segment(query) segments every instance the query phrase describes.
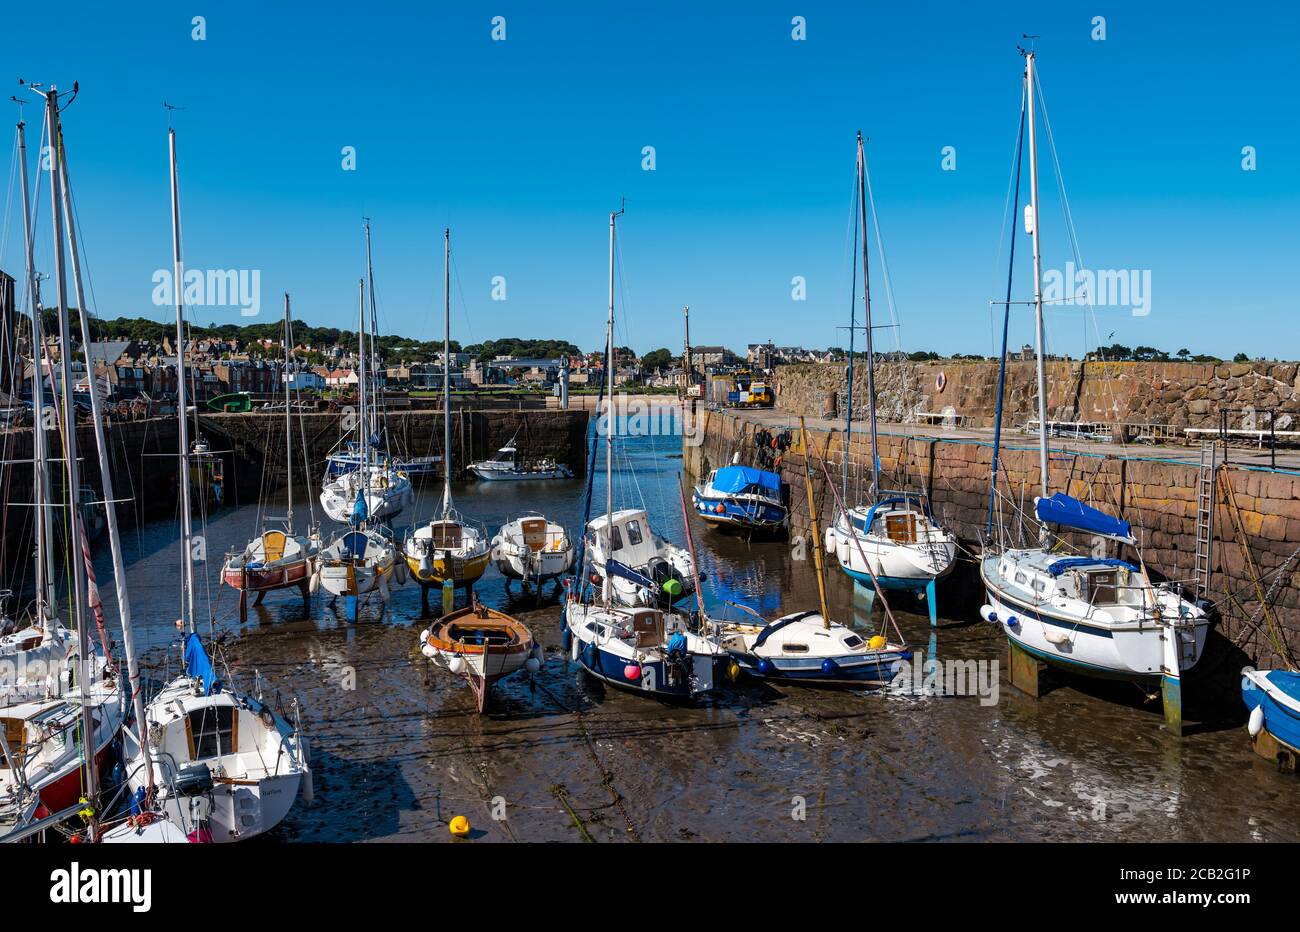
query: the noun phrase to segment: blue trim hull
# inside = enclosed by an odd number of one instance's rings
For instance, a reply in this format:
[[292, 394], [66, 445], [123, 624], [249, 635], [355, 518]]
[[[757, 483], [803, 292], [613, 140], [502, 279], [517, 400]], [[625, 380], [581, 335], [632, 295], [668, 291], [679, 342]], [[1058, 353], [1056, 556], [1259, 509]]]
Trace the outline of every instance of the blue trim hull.
[[904, 651], [887, 654], [878, 659], [849, 666], [839, 664], [836, 673], [825, 674], [818, 666], [804, 667], [790, 666], [792, 662], [783, 658], [770, 660], [775, 668], [772, 674], [764, 674], [757, 669], [761, 658], [747, 652], [733, 651], [730, 655], [744, 673], [758, 679], [773, 681], [828, 686], [886, 686], [894, 680], [902, 663], [911, 659], [911, 651]]
[[[586, 672], [611, 685], [637, 694], [678, 701], [688, 701], [700, 694], [691, 692], [688, 672], [685, 680], [669, 685], [665, 661], [639, 664], [642, 668], [642, 678], [636, 681], [629, 681], [623, 673], [628, 661], [601, 650], [593, 643], [585, 643], [579, 651], [579, 663]], [[653, 672], [654, 689], [648, 689], [643, 686], [647, 669]]]
[[1262, 706], [1264, 710], [1264, 728], [1281, 743], [1300, 754], [1300, 716], [1278, 703], [1266, 692], [1243, 678], [1242, 689], [1242, 696], [1247, 708], [1252, 711], [1258, 706]]
[[[756, 507], [752, 502], [738, 502], [728, 497], [714, 498], [707, 498], [694, 491], [692, 495], [693, 506], [701, 518], [714, 524], [735, 526], [755, 530], [774, 529], [783, 525], [788, 515], [788, 510], [783, 506], [772, 504], [763, 504]], [[716, 507], [720, 504], [725, 510], [720, 514], [716, 512]]]
[[[908, 578], [884, 576], [875, 577], [881, 588], [898, 591], [924, 592], [930, 583], [934, 581], [933, 577]], [[868, 574], [852, 570], [840, 565], [844, 573], [869, 588], [873, 586], [872, 577]]]

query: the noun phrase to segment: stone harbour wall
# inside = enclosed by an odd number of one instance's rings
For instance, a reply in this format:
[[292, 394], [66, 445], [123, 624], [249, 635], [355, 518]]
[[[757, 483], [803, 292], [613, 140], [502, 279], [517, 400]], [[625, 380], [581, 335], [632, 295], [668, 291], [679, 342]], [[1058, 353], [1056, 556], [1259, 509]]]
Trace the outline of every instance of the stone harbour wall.
[[[1219, 427], [1219, 411], [1232, 410], [1229, 427], [1268, 426], [1267, 410], [1277, 411], [1276, 430], [1300, 429], [1300, 368], [1297, 363], [1047, 362], [1049, 420], [1204, 427]], [[878, 412], [882, 420], [903, 421], [914, 412], [941, 413], [947, 411], [969, 419], [971, 426], [992, 426], [996, 408], [998, 375], [997, 362], [949, 361], [919, 363], [882, 363], [877, 366]], [[829, 396], [840, 417], [847, 401], [845, 364], [800, 364], [775, 369], [776, 406], [795, 415], [824, 416]], [[1037, 416], [1035, 363], [1018, 360], [1007, 365], [1004, 417], [1013, 425]], [[865, 416], [866, 372], [863, 365], [854, 365], [855, 410]]]
[[[1131, 521], [1153, 578], [1183, 581], [1193, 589], [1198, 469], [1195, 465], [1151, 458], [1056, 452], [1050, 460], [1051, 486]], [[961, 572], [968, 586], [961, 609], [948, 609], [964, 618], [976, 619], [980, 596], [973, 585], [975, 556], [987, 527], [992, 444], [982, 440], [906, 436], [898, 426], [881, 430], [882, 487], [928, 491], [936, 515], [962, 538], [966, 550]], [[1300, 651], [1300, 474], [1221, 466], [1221, 480], [1231, 484], [1246, 532], [1246, 542], [1290, 651]], [[1247, 661], [1263, 668], [1279, 661], [1267, 635], [1258, 597], [1224, 492], [1219, 489], [1214, 519], [1213, 573], [1210, 594], [1221, 614], [1220, 630], [1236, 649], [1234, 674]], [[799, 452], [797, 419], [791, 419], [793, 446], [782, 455], [779, 468], [792, 504], [791, 535], [806, 535], [810, 525], [804, 477], [811, 460], [815, 500], [823, 529], [835, 512], [835, 498], [827, 486], [823, 461], [838, 490], [844, 458], [841, 432], [808, 430], [812, 457]], [[695, 477], [728, 462], [737, 450], [743, 463], [755, 463], [753, 434], [766, 426], [746, 418], [744, 412], [700, 411], [702, 443], [684, 447], [685, 469]], [[1038, 448], [1019, 443], [1002, 451], [998, 492], [1004, 529], [1016, 543], [1032, 543], [1035, 526], [1015, 519], [1016, 512], [1031, 515], [1039, 480]], [[851, 489], [868, 487], [868, 438], [855, 433], [849, 453]], [[1094, 545], [1091, 539], [1070, 541], [1085, 553]]]

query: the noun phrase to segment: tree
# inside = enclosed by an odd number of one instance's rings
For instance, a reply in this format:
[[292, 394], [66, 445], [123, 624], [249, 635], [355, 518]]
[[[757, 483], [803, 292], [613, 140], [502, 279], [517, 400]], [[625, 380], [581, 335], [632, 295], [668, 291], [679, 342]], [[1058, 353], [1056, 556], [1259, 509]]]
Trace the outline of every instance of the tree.
[[1191, 354], [1187, 348], [1182, 348], [1177, 351], [1176, 355], [1181, 359], [1185, 361]]
[[667, 368], [673, 365], [675, 358], [668, 348], [659, 348], [646, 353], [641, 360], [643, 370], [649, 371]]
[[1249, 358], [1246, 353], [1238, 352], [1233, 358], [1233, 362], [1239, 363], [1248, 362]]

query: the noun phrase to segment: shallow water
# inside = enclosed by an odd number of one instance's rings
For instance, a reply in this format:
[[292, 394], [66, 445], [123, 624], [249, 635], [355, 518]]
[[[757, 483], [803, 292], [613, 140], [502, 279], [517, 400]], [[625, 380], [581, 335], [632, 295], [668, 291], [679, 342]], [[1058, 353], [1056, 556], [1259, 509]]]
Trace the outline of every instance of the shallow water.
[[[699, 707], [672, 707], [603, 687], [568, 663], [560, 646], [559, 609], [549, 585], [544, 597], [511, 598], [493, 569], [476, 590], [484, 602], [517, 613], [547, 648], [547, 664], [533, 679], [521, 674], [495, 685], [486, 716], [478, 716], [470, 689], [418, 655], [419, 587], [400, 587], [386, 609], [377, 598], [363, 604], [356, 624], [319, 594], [306, 613], [296, 592], [273, 594], [240, 627], [233, 593], [217, 585], [221, 555], [258, 532], [258, 508], [247, 504], [214, 514], [203, 529], [209, 561], [199, 566], [201, 617], [213, 616], [227, 662], [247, 689], [258, 672], [269, 694], [300, 699], [313, 754], [315, 805], [298, 807], [271, 838], [308, 841], [445, 840], [452, 816], [467, 815], [481, 840], [1159, 840], [1300, 840], [1300, 785], [1252, 753], [1238, 722], [1207, 726], [1179, 742], [1163, 731], [1158, 701], [1144, 703], [1136, 687], [1097, 689], [1070, 682], [1033, 701], [1003, 684], [993, 705], [977, 699], [743, 685], [723, 691]], [[794, 558], [790, 541], [747, 542], [692, 523], [710, 601], [741, 600], [769, 616], [818, 605], [813, 563]], [[155, 674], [178, 667], [173, 620], [178, 615], [180, 556], [176, 521], [153, 523], [127, 533], [128, 580], [137, 628]], [[896, 599], [895, 615], [908, 644], [943, 659], [1005, 661], [1005, 640], [976, 616], [979, 598], [947, 585], [939, 591], [940, 628], [933, 633], [920, 605], [908, 595]], [[618, 504], [647, 504], [657, 530], [681, 541], [680, 438], [664, 435], [628, 441], [621, 453], [615, 492]], [[534, 508], [576, 530], [582, 521], [582, 481], [537, 484], [485, 483], [455, 487], [456, 505], [494, 532], [507, 517]], [[881, 608], [869, 615], [844, 576], [828, 572], [832, 615], [873, 631], [883, 624]], [[115, 618], [106, 541], [95, 554], [110, 619]], [[441, 490], [435, 483], [398, 522], [425, 516], [436, 506]], [[594, 509], [604, 509], [604, 468], [596, 474]]]

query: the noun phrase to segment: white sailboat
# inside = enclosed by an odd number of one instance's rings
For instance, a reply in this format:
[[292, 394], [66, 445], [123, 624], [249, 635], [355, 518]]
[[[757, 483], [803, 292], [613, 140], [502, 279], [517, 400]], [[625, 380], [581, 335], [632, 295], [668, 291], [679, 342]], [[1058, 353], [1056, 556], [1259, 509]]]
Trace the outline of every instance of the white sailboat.
[[[607, 399], [606, 454], [606, 515], [588, 523], [583, 562], [563, 607], [564, 643], [570, 657], [593, 677], [628, 691], [668, 699], [687, 700], [713, 690], [715, 665], [726, 659], [725, 651], [688, 616], [670, 610], [660, 601], [685, 594], [679, 568], [661, 584], [621, 561], [625, 554], [645, 569], [651, 557], [662, 560], [667, 544], [651, 535], [645, 511], [638, 509], [613, 510], [613, 446], [616, 429], [613, 413], [614, 261], [616, 218], [622, 211], [610, 214], [609, 300], [606, 348]], [[694, 577], [694, 566], [686, 549], [678, 548], [678, 564]], [[638, 541], [629, 548], [627, 532], [634, 526]], [[653, 604], [636, 604], [646, 598]]]
[[[339, 473], [339, 461], [333, 455], [328, 459], [320, 500], [327, 515], [336, 522], [357, 524], [367, 520], [374, 522], [390, 520], [415, 501], [410, 478], [394, 465], [390, 457], [376, 449], [379, 438], [373, 404], [368, 404], [367, 337], [365, 285], [363, 281], [358, 344], [358, 385], [360, 412], [356, 423], [359, 464], [357, 468]], [[372, 320], [376, 319], [373, 272], [370, 256], [370, 226], [366, 220], [367, 268]]]
[[409, 575], [421, 586], [423, 608], [427, 609], [428, 590], [450, 581], [455, 588], [472, 588], [488, 568], [491, 548], [484, 526], [460, 513], [453, 504], [451, 490], [453, 467], [451, 424], [450, 364], [450, 229], [444, 230], [444, 370], [443, 393], [444, 449], [444, 484], [440, 510], [425, 522], [415, 526], [404, 543], [403, 554]]
[[[1050, 494], [1046, 377], [1044, 361], [1044, 325], [1037, 158], [1035, 53], [1029, 50], [1025, 55], [1022, 127], [1028, 121], [1030, 201], [1024, 216], [1032, 238], [1041, 495], [1035, 499], [1035, 515], [1040, 523], [1038, 547], [1006, 547], [990, 539], [979, 565], [987, 600], [980, 615], [1004, 630], [1014, 650], [1067, 671], [1089, 676], [1161, 683], [1167, 721], [1173, 730], [1181, 731], [1181, 676], [1200, 659], [1210, 622], [1205, 609], [1181, 597], [1177, 587], [1152, 582], [1139, 553], [1137, 564], [1105, 557], [1071, 556], [1052, 545], [1049, 525], [1084, 533], [1137, 548], [1137, 542], [1128, 522], [1115, 518], [1061, 493]], [[1002, 400], [999, 396], [989, 524], [991, 536], [997, 479]], [[1007, 356], [1004, 324], [1003, 367]]]
[[[337, 482], [362, 482], [350, 506], [348, 520], [354, 527], [338, 535], [318, 552], [315, 583], [334, 596], [354, 597], [376, 592], [387, 602], [392, 584], [402, 584], [403, 574], [391, 533], [380, 522], [383, 516], [374, 516], [369, 506], [383, 501], [383, 489], [370, 494], [364, 484], [376, 476], [376, 467], [364, 465], [369, 461], [369, 449], [366, 408], [364, 341], [363, 336], [360, 390], [361, 453], [363, 465], [359, 471], [342, 476]], [[363, 333], [365, 317], [365, 279], [359, 281], [359, 312]], [[322, 501], [331, 487], [327, 485]]]
[[[825, 535], [826, 551], [838, 560], [843, 571], [862, 586], [911, 591], [926, 596], [932, 625], [936, 623], [935, 581], [951, 573], [957, 553], [957, 538], [933, 517], [927, 497], [917, 492], [881, 490], [875, 390], [875, 364], [868, 256], [866, 165], [862, 133], [857, 134], [857, 188], [865, 317], [863, 328], [865, 332], [871, 466], [871, 483], [865, 503], [840, 510]], [[844, 446], [847, 452], [852, 431], [853, 338], [858, 326], [855, 313], [850, 325], [850, 360], [847, 373], [848, 393]], [[848, 502], [848, 459], [846, 451], [842, 496]]]
[[492, 541], [492, 562], [507, 580], [512, 579], [540, 584], [546, 580], [557, 578], [572, 570], [576, 549], [564, 527], [540, 514], [530, 513], [512, 519], [502, 526]]
[[[273, 829], [288, 813], [302, 788], [309, 798], [311, 782], [306, 744], [295, 712], [293, 723], [259, 698], [219, 681], [195, 628], [195, 578], [192, 553], [193, 542], [184, 356], [182, 348], [177, 356], [181, 510], [182, 616], [176, 624], [183, 634], [184, 673], [168, 683], [149, 701], [137, 732], [127, 732], [123, 752], [128, 787], [143, 811], [158, 811], [188, 835], [197, 832], [217, 843], [243, 840]], [[175, 131], [169, 131], [175, 281], [183, 281]], [[184, 313], [182, 288], [175, 289], [177, 347], [184, 347]]]

